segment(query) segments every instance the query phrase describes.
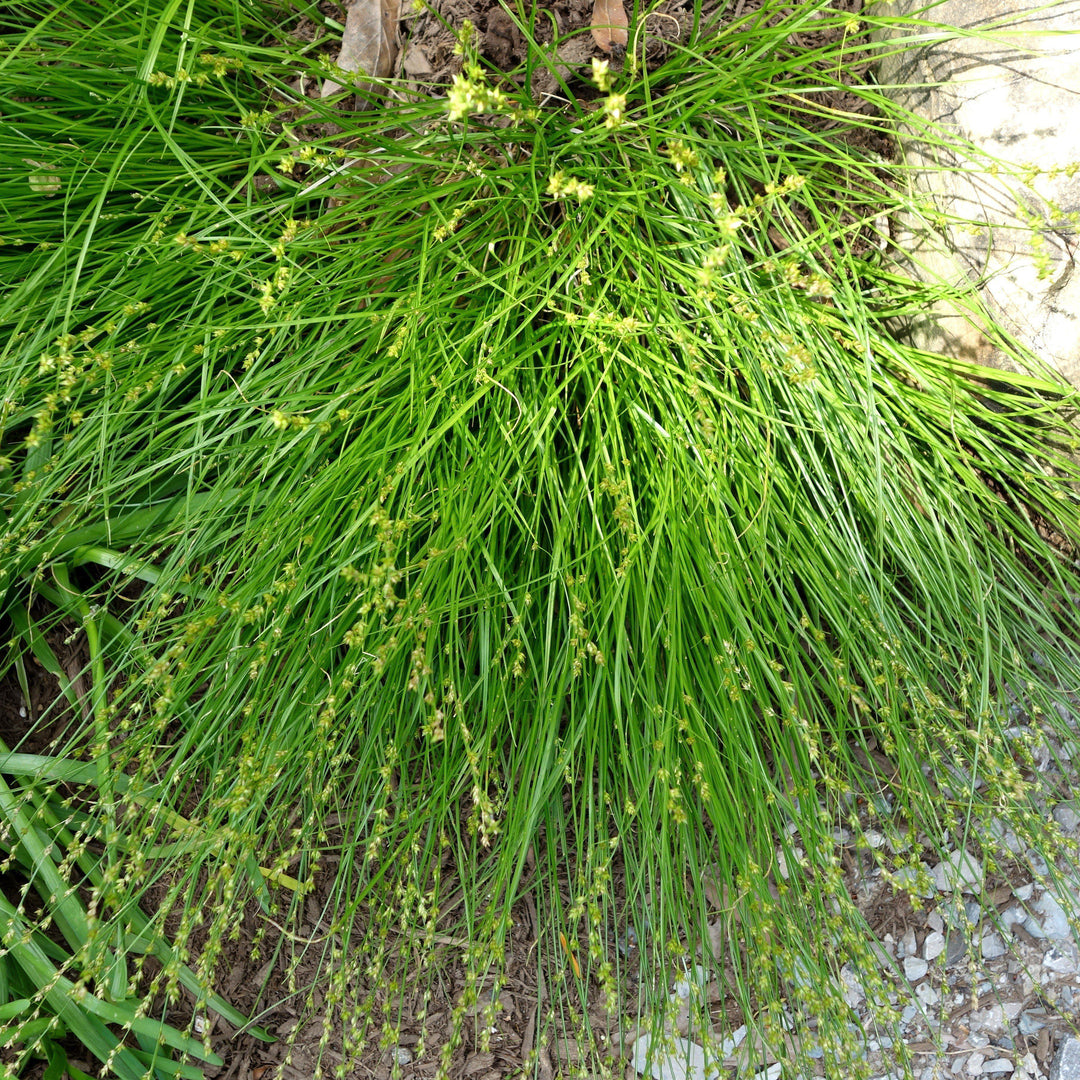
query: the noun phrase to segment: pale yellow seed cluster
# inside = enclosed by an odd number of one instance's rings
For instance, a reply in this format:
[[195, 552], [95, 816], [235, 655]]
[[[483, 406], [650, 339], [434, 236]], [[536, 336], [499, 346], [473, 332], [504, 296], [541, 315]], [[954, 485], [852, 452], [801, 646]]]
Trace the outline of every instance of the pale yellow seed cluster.
[[625, 114], [627, 103], [626, 95], [621, 93], [610, 93], [604, 100], [602, 106], [602, 112], [604, 119], [604, 127], [611, 130], [621, 127], [627, 122]]
[[293, 175], [298, 167], [305, 167], [309, 169], [329, 170], [339, 166], [346, 158], [346, 151], [341, 147], [334, 147], [328, 150], [319, 149], [314, 143], [306, 142], [278, 159], [276, 167], [279, 171], [287, 175]]
[[477, 66], [470, 66], [465, 73], [456, 74], [447, 96], [447, 104], [449, 119], [453, 121], [459, 121], [470, 115], [478, 115], [486, 113], [500, 113], [508, 111], [512, 108], [512, 104], [503, 91], [487, 85], [482, 72]]
[[[144, 301], [133, 301], [124, 305], [119, 313], [101, 324], [86, 326], [77, 333], [65, 333], [55, 339], [50, 349], [39, 356], [37, 374], [53, 385], [45, 392], [27, 375], [18, 382], [18, 391], [40, 395], [40, 403], [33, 413], [34, 423], [22, 442], [26, 450], [37, 451], [59, 435], [61, 441], [68, 442], [85, 419], [85, 409], [78, 406], [86, 395], [93, 396], [100, 393], [103, 382], [109, 378], [117, 357], [140, 352], [142, 347], [138, 339], [118, 340], [123, 325], [149, 312], [149, 304]], [[156, 370], [146, 370], [144, 381], [130, 385], [123, 399], [125, 404], [133, 404], [155, 388], [164, 373]], [[27, 470], [11, 487], [16, 494], [31, 486], [44, 473], [51, 472], [56, 464], [51, 456], [36, 468]], [[7, 417], [21, 404], [17, 398], [7, 398], [0, 409], [0, 417]], [[0, 472], [11, 467], [11, 458], [3, 455], [0, 459]], [[156, 324], [147, 323], [144, 328], [152, 330]], [[173, 361], [167, 371], [177, 366]]]
[[584, 202], [593, 196], [595, 189], [593, 185], [571, 176], [567, 176], [564, 171], [559, 170], [550, 177], [547, 188], [547, 193], [557, 200], [565, 198], [575, 198], [579, 202]]
[[[617, 475], [614, 466], [609, 464], [605, 468], [604, 475], [599, 485], [600, 492], [608, 497], [613, 501], [612, 513], [616, 526], [623, 539], [623, 545], [620, 551], [620, 561], [615, 571], [616, 577], [622, 578], [629, 567], [633, 547], [638, 541], [637, 523], [631, 494], [629, 477], [625, 474], [621, 477]], [[623, 459], [622, 465], [625, 470], [629, 468], [629, 459]]]
[[594, 57], [591, 62], [592, 74], [592, 80], [599, 90], [604, 93], [610, 91], [614, 81], [614, 77], [610, 70], [610, 63], [607, 59], [602, 60]]
[[[434, 239], [438, 242], [444, 241], [456, 231], [465, 213], [465, 207], [459, 206], [454, 208], [448, 220], [436, 227], [432, 234]], [[400, 346], [391, 346], [390, 356], [397, 356]]]
[[700, 157], [696, 149], [689, 147], [683, 140], [674, 140], [668, 143], [665, 152], [678, 174], [697, 168], [700, 163]]
[[148, 76], [147, 81], [150, 86], [174, 89], [179, 86], [190, 85], [201, 88], [207, 84], [212, 78], [222, 81], [228, 73], [244, 69], [246, 63], [241, 59], [206, 52], [199, 54], [197, 60], [199, 70], [192, 72], [183, 67], [177, 68], [176, 72], [171, 74], [161, 71], [155, 71]]
[[[725, 188], [727, 180], [726, 170], [715, 166], [710, 173], [698, 173], [691, 179], [704, 189], [705, 198], [711, 213], [719, 242], [705, 249], [698, 272], [697, 299], [712, 301], [719, 299], [717, 288], [726, 277], [725, 267], [732, 254], [739, 233], [749, 222], [759, 219], [765, 206], [773, 201], [787, 197], [804, 186], [806, 179], [798, 175], [790, 175], [778, 183], [771, 182], [746, 205], [731, 206]], [[793, 271], [783, 266], [784, 273], [792, 275], [788, 285], [806, 288], [814, 296], [832, 296], [831, 285], [819, 275], [804, 274], [796, 265]], [[676, 140], [668, 145], [667, 154], [678, 173], [698, 169], [702, 165], [698, 153]], [[765, 265], [766, 271], [775, 271], [777, 264], [770, 259]]]
[[586, 604], [574, 587], [576, 582], [567, 581], [570, 588], [569, 633], [568, 645], [571, 655], [571, 668], [574, 678], [582, 676], [585, 664], [590, 661], [597, 667], [605, 666], [605, 656], [592, 639], [585, 622]]
[[[574, 873], [575, 894], [566, 914], [565, 936], [572, 952], [576, 954], [576, 946], [583, 929], [585, 933], [589, 965], [579, 964], [582, 975], [595, 979], [602, 993], [605, 1008], [613, 1014], [619, 1006], [620, 997], [615, 968], [610, 957], [610, 943], [605, 932], [604, 905], [610, 896], [612, 880], [612, 864], [619, 847], [619, 837], [613, 836], [593, 847]], [[574, 967], [563, 964], [561, 977], [566, 979], [575, 974]], [[583, 1034], [582, 1045], [587, 1045], [591, 1040]]]
[[289, 217], [285, 222], [282, 232], [274, 243], [269, 248], [278, 265], [276, 270], [272, 276], [262, 281], [258, 287], [259, 293], [259, 306], [264, 315], [268, 314], [288, 287], [292, 276], [292, 269], [286, 262], [287, 247], [295, 240], [300, 230], [308, 227], [310, 223], [306, 221], [301, 222]]

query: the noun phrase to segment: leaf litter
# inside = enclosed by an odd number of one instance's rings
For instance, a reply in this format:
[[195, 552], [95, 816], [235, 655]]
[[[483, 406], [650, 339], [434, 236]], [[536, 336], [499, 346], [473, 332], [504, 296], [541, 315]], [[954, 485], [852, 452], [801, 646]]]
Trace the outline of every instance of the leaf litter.
[[594, 0], [593, 13], [591, 23], [591, 32], [596, 45], [604, 52], [617, 57], [625, 54], [628, 38], [628, 20], [622, 0]]
[[[360, 77], [359, 99], [373, 106], [384, 91], [383, 87], [368, 80], [385, 80], [394, 73], [399, 51], [400, 0], [353, 0], [348, 8], [341, 46], [336, 63], [342, 72]], [[320, 95], [328, 98], [345, 88], [332, 79], [326, 79]]]

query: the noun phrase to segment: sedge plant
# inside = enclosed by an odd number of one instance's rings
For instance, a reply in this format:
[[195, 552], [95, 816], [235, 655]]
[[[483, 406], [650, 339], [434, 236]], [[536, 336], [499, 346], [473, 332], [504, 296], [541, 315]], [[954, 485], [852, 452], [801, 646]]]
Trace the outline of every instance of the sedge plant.
[[[16, 1070], [73, 1034], [110, 1072], [187, 1074], [224, 1053], [205, 1016], [244, 1026], [214, 989], [244, 928], [247, 963], [279, 957], [283, 985], [313, 1020], [316, 1076], [387, 1051], [403, 1033], [448, 1076], [466, 1041], [489, 1044], [522, 925], [539, 978], [521, 1073], [547, 1068], [552, 1045], [579, 1071], [610, 1074], [641, 1035], [656, 1058], [686, 1032], [719, 1062], [735, 1016], [751, 1027], [743, 1065], [823, 1054], [830, 1076], [866, 1069], [840, 976], [858, 981], [888, 1027], [890, 984], [844, 880], [838, 830], [901, 889], [918, 890], [923, 859], [961, 846], [1000, 867], [996, 836], [1010, 829], [1065, 873], [1025, 740], [1074, 746], [1079, 530], [1071, 390], [1045, 372], [993, 374], [904, 344], [891, 329], [945, 290], [900, 280], [879, 255], [874, 222], [893, 208], [921, 212], [899, 164], [862, 150], [819, 99], [866, 50], [860, 29], [817, 4], [775, 5], [720, 32], [699, 10], [694, 34], [655, 67], [634, 35], [622, 70], [602, 62], [568, 75], [538, 46], [515, 82], [486, 69], [467, 30], [454, 84], [354, 114], [297, 90], [324, 70], [315, 46], [294, 32], [300, 14], [326, 25], [315, 7], [171, 0], [162, 11], [78, 0], [5, 14], [0, 70], [3, 295], [0, 299], [0, 600], [7, 678], [24, 685], [34, 664], [58, 671], [66, 693], [38, 723], [46, 744], [3, 749], [0, 992], [6, 1058]], [[866, 84], [847, 130], [886, 137], [898, 110]], [[668, 997], [673, 977], [690, 972], [719, 981], [727, 1028], [697, 986], [681, 1019]], [[80, 642], [89, 660], [77, 683], [55, 658], [59, 638]], [[841, 30], [816, 51], [795, 53], [788, 39], [807, 28]], [[566, 92], [541, 103], [530, 87], [547, 64]], [[536, 17], [508, 8], [530, 41]]]

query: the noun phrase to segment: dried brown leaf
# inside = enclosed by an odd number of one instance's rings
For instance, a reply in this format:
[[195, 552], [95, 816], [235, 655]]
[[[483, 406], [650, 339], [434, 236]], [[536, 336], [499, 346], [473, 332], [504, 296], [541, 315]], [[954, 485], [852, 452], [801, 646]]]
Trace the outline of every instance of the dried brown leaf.
[[[378, 78], [388, 78], [393, 72], [398, 50], [398, 28], [401, 0], [353, 0], [348, 9], [337, 65], [342, 71]], [[328, 97], [344, 88], [332, 80], [325, 80], [321, 96]]]
[[410, 76], [417, 77], [432, 75], [434, 70], [427, 53], [419, 46], [412, 42], [405, 53], [402, 66], [405, 73]]
[[462, 1075], [466, 1076], [472, 1076], [478, 1073], [486, 1071], [490, 1068], [495, 1059], [493, 1053], [487, 1053], [479, 1052], [470, 1056], [466, 1061]]
[[628, 40], [628, 21], [622, 0], [594, 0], [591, 30], [593, 38], [599, 48], [605, 52], [616, 56], [625, 53]]

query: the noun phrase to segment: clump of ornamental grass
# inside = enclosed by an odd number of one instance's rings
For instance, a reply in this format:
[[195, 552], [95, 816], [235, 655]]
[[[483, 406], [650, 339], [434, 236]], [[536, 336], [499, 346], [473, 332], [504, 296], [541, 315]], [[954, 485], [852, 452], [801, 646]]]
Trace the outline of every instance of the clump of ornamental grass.
[[[34, 720], [63, 730], [44, 748], [1, 758], [4, 865], [0, 999], [7, 1058], [19, 1069], [70, 1031], [114, 1073], [192, 1075], [217, 979], [255, 901], [253, 961], [282, 954], [287, 988], [323, 1028], [316, 1049], [343, 1076], [353, 1061], [395, 1048], [404, 1020], [442, 1072], [498, 1028], [513, 922], [532, 912], [542, 981], [522, 1068], [609, 1073], [639, 1034], [658, 1049], [686, 1032], [717, 1060], [734, 1016], [751, 1026], [742, 1064], [823, 1054], [827, 1074], [857, 1076], [866, 1063], [843, 991], [858, 982], [888, 1029], [892, 973], [881, 970], [845, 879], [837, 831], [917, 898], [922, 858], [963, 846], [991, 862], [1007, 829], [1060, 867], [1038, 778], [1011, 728], [1009, 706], [1028, 717], [1026, 738], [1073, 746], [1078, 580], [1073, 545], [1080, 524], [1069, 391], [1046, 375], [994, 374], [895, 341], [888, 327], [944, 291], [902, 282], [881, 263], [872, 226], [882, 212], [909, 202], [903, 175], [823, 123], [817, 97], [858, 54], [854, 29], [814, 3], [691, 40], [654, 71], [634, 59], [581, 72], [564, 105], [543, 107], [470, 53], [449, 94], [353, 114], [295, 96], [294, 77], [320, 71], [310, 47], [289, 37], [295, 12], [193, 1], [150, 19], [83, 1], [6, 16], [2, 54], [3, 236], [0, 596], [8, 677], [26, 683], [29, 664], [57, 667], [72, 707]], [[91, 656], [77, 683], [50, 646], [63, 616]], [[816, 17], [837, 43], [798, 57], [786, 41]], [[887, 131], [896, 110], [866, 87], [853, 91], [878, 109], [846, 120]], [[673, 977], [692, 973], [686, 1006], [668, 999]], [[332, 120], [341, 132], [305, 141], [311, 120]], [[319, 982], [300, 982], [301, 960], [320, 956]]]

